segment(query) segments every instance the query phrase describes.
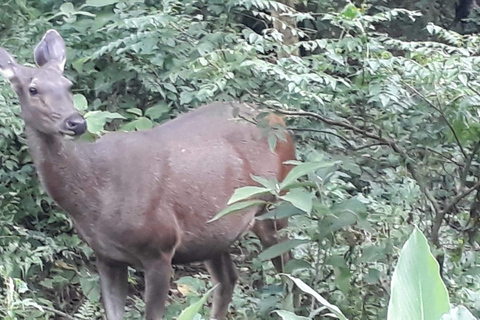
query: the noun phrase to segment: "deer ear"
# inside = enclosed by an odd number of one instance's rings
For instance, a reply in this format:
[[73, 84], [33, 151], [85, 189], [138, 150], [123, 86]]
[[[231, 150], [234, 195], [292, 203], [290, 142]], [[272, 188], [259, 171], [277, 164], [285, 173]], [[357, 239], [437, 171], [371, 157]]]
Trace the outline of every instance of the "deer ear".
[[5, 49], [1, 48], [0, 49], [0, 74], [4, 77], [9, 80], [12, 80], [15, 76], [15, 67], [17, 64], [15, 60]]
[[56, 30], [50, 29], [45, 34], [40, 42], [36, 47], [34, 51], [34, 56], [36, 64], [40, 67], [48, 64], [54, 67], [63, 72], [66, 60], [66, 50], [64, 40]]

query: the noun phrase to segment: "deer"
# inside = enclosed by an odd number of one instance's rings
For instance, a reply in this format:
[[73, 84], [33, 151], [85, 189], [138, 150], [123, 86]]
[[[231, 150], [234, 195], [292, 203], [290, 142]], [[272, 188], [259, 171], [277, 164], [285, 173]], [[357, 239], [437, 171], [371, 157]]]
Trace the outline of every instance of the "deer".
[[[149, 130], [130, 132], [109, 132], [93, 142], [78, 139], [87, 129], [87, 122], [75, 107], [71, 90], [72, 83], [63, 74], [66, 61], [66, 48], [64, 40], [56, 30], [47, 31], [34, 49], [36, 67], [19, 64], [8, 51], [0, 47], [0, 74], [7, 79], [18, 98], [28, 146], [38, 175], [49, 196], [69, 215], [78, 234], [94, 250], [100, 281], [102, 299], [107, 319], [122, 320], [127, 298], [127, 266], [143, 269], [145, 280], [145, 318], [150, 320], [163, 318], [172, 272], [172, 265], [203, 261], [215, 287], [212, 300], [211, 319], [225, 320], [238, 276], [228, 249], [240, 236], [250, 230], [258, 236], [263, 247], [267, 248], [283, 240], [276, 233], [287, 225], [287, 220], [260, 220], [255, 218], [268, 210], [263, 206], [251, 207], [225, 216], [215, 221], [210, 221], [226, 204], [236, 188], [254, 184], [252, 174], [282, 181], [291, 168], [284, 162], [295, 159], [295, 145], [289, 133], [271, 150], [266, 137], [260, 128], [244, 117], [253, 117], [258, 114], [256, 106], [233, 102], [214, 102], [194, 109]], [[288, 254], [273, 259], [274, 268], [281, 271]]]

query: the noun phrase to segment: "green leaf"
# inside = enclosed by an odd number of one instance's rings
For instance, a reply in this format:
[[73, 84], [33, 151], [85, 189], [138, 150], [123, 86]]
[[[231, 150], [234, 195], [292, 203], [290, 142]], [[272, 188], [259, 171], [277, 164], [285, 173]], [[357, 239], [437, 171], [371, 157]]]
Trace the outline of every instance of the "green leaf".
[[247, 199], [255, 195], [261, 194], [270, 192], [268, 191], [270, 190], [262, 187], [249, 186], [236, 189], [234, 193], [229, 200], [228, 199], [227, 205], [229, 205], [236, 202]]
[[468, 79], [466, 75], [462, 73], [458, 75], [458, 78], [460, 81], [464, 86], [468, 86]]
[[278, 314], [283, 320], [306, 320], [311, 319], [306, 317], [301, 316], [297, 316], [297, 315], [289, 311], [283, 310], [275, 310], [274, 312]]
[[95, 134], [99, 134], [103, 129], [106, 123], [114, 119], [126, 119], [118, 113], [114, 113], [106, 111], [90, 111], [85, 114], [85, 118], [87, 122], [87, 127], [90, 132]]
[[269, 147], [272, 152], [275, 152], [276, 147], [277, 143], [277, 139], [276, 135], [272, 134], [271, 133], [268, 137], [268, 141]]
[[107, 6], [118, 3], [121, 0], [87, 0], [85, 4], [85, 6], [102, 7]]
[[468, 309], [463, 306], [459, 306], [453, 308], [449, 310], [449, 312], [443, 315], [440, 319], [441, 320], [476, 320], [476, 319], [471, 313]]
[[350, 271], [348, 267], [338, 266], [339, 267], [334, 267], [335, 281], [336, 286], [345, 294], [349, 294], [348, 293], [350, 289], [350, 283], [351, 275]]
[[68, 2], [64, 3], [59, 7], [60, 11], [65, 13], [70, 14], [74, 12], [75, 10], [74, 5], [72, 3]]
[[137, 130], [144, 130], [151, 129], [153, 126], [153, 122], [149, 119], [145, 117], [141, 117], [136, 120], [135, 121], [135, 126]]
[[302, 244], [308, 243], [310, 241], [306, 240], [295, 239], [291, 239], [289, 240], [280, 242], [270, 247], [263, 251], [259, 254], [258, 258], [265, 261], [281, 255]]
[[153, 120], [159, 119], [161, 117], [165, 114], [169, 112], [170, 108], [168, 104], [164, 102], [160, 102], [149, 108], [145, 111], [145, 116], [146, 116]]
[[74, 100], [74, 105], [79, 111], [83, 111], [87, 109], [88, 107], [88, 103], [86, 98], [81, 94], [76, 94], [73, 96]]
[[236, 212], [250, 207], [255, 206], [262, 204], [265, 204], [265, 201], [259, 200], [249, 200], [251, 201], [246, 201], [235, 203], [227, 207], [221, 211], [214, 217], [207, 222], [212, 222], [219, 219], [224, 216], [228, 214]]
[[175, 86], [170, 83], [164, 83], [164, 87], [168, 90], [175, 93], [178, 93], [177, 88], [176, 90]]
[[359, 10], [353, 4], [349, 4], [342, 10], [341, 15], [347, 18], [352, 19], [358, 16], [359, 14]]
[[198, 313], [206, 302], [208, 298], [215, 289], [217, 288], [218, 284], [212, 288], [205, 293], [200, 300], [191, 305], [184, 310], [182, 312], [177, 319], [178, 320], [193, 320]]
[[87, 299], [94, 303], [98, 303], [100, 300], [100, 287], [98, 283], [98, 278], [86, 277], [80, 276], [79, 278], [79, 282], [81, 286], [83, 292]]
[[[322, 168], [334, 166], [335, 162], [306, 162], [297, 165], [292, 169], [281, 183], [280, 186], [282, 190], [287, 187], [296, 181], [300, 177], [308, 174]], [[292, 162], [287, 162], [290, 163]]]
[[253, 180], [273, 192], [277, 191], [278, 187], [279, 187], [277, 181], [275, 180], [268, 179], [263, 177], [252, 175], [250, 175], [252, 179]]
[[288, 218], [293, 216], [298, 215], [304, 214], [304, 211], [299, 209], [291, 204], [290, 202], [284, 202], [279, 204], [276, 208], [260, 216], [256, 217], [257, 220], [278, 219]]
[[307, 213], [308, 215], [311, 211], [313, 206], [312, 194], [306, 190], [302, 188], [294, 188], [296, 189], [291, 189], [288, 193], [284, 195], [279, 197], [281, 199], [289, 202], [296, 207], [301, 210]]
[[415, 228], [411, 235], [403, 247], [395, 270], [392, 278], [391, 293], [388, 310], [388, 320], [420, 319], [429, 320], [437, 320], [450, 309], [448, 294], [445, 286], [440, 276], [438, 263], [431, 253], [427, 240], [419, 229]]
[[138, 116], [141, 117], [143, 113], [141, 109], [137, 108], [131, 108], [124, 110], [128, 113], [130, 113]]
[[282, 275], [286, 277], [295, 283], [299, 289], [306, 293], [311, 295], [321, 304], [331, 311], [333, 316], [339, 319], [343, 320], [347, 320], [347, 318], [346, 318], [338, 307], [332, 304], [331, 304], [325, 299], [317, 292], [301, 280], [292, 276], [286, 274]]

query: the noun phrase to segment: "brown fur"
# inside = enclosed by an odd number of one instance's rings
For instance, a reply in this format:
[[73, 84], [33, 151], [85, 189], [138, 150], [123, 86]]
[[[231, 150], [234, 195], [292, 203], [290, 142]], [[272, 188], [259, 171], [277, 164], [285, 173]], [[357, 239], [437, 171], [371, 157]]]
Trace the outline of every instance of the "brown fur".
[[[49, 194], [71, 217], [78, 232], [95, 252], [102, 285], [102, 294], [108, 319], [112, 320], [121, 319], [126, 297], [127, 265], [144, 268], [146, 278], [146, 319], [158, 319], [163, 316], [168, 290], [171, 264], [205, 261], [215, 283], [221, 284], [214, 294], [212, 317], [224, 319], [236, 279], [235, 269], [228, 252], [231, 245], [240, 235], [252, 227], [255, 217], [262, 208], [251, 208], [208, 223], [225, 205], [236, 188], [253, 184], [250, 174], [275, 178], [281, 181], [290, 169], [282, 163], [295, 158], [294, 144], [288, 135], [286, 141], [279, 141], [275, 152], [271, 152], [265, 138], [256, 126], [233, 116], [235, 108], [250, 118], [257, 110], [245, 105], [232, 103], [214, 103], [199, 108], [151, 130], [127, 133], [110, 133], [93, 143], [66, 140], [64, 136], [76, 131], [83, 121], [74, 108], [68, 82], [62, 75], [65, 52], [63, 41], [58, 33], [49, 30], [34, 53], [40, 68], [28, 68], [17, 64], [5, 50], [0, 49], [0, 72], [8, 77], [19, 97], [30, 149], [39, 175]], [[286, 221], [279, 221], [277, 227], [272, 220], [256, 222], [253, 230], [267, 247], [277, 243], [275, 235], [277, 229], [286, 225]], [[282, 261], [279, 257], [274, 263], [278, 269], [282, 269]], [[35, 94], [30, 93], [32, 85], [39, 91]], [[65, 124], [73, 119], [75, 124]]]

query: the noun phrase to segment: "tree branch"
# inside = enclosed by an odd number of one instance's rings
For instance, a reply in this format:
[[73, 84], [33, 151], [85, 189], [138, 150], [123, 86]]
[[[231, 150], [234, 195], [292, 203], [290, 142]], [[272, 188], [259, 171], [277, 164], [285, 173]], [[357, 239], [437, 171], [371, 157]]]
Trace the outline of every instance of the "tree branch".
[[354, 149], [355, 147], [344, 137], [336, 133], [325, 130], [309, 128], [301, 128], [293, 127], [289, 127], [286, 129], [294, 131], [298, 131], [313, 132], [329, 134], [337, 137], [346, 143], [349, 149]]
[[480, 179], [473, 186], [456, 195], [456, 197], [441, 210], [435, 198], [427, 186], [423, 177], [418, 172], [406, 152], [392, 139], [385, 137], [383, 137], [373, 132], [362, 129], [342, 120], [334, 120], [317, 113], [302, 110], [294, 111], [278, 109], [275, 109], [275, 111], [286, 115], [308, 117], [316, 119], [333, 126], [341, 127], [363, 136], [377, 141], [381, 144], [390, 146], [405, 162], [405, 166], [413, 178], [418, 184], [422, 192], [425, 196], [430, 204], [435, 215], [435, 218], [431, 236], [434, 243], [438, 246], [440, 246], [439, 239], [439, 230], [446, 214], [452, 210], [460, 201], [475, 190], [480, 189]]
[[363, 136], [377, 141], [382, 144], [390, 146], [393, 150], [401, 156], [405, 162], [406, 168], [419, 185], [422, 192], [426, 197], [431, 205], [435, 215], [440, 211], [436, 200], [427, 187], [423, 178], [418, 172], [409, 158], [405, 151], [400, 148], [394, 140], [383, 137], [375, 133], [357, 127], [347, 122], [334, 120], [323, 116], [317, 113], [305, 111], [292, 111], [279, 109], [275, 109], [275, 111], [286, 115], [295, 116], [311, 117], [333, 126], [341, 127]]
[[470, 188], [465, 190], [461, 193], [457, 194], [457, 196], [441, 211], [437, 213], [435, 219], [434, 224], [432, 228], [432, 235], [431, 233], [432, 241], [440, 248], [439, 237], [439, 230], [446, 214], [452, 210], [456, 204], [471, 193], [476, 190], [480, 188], [480, 179], [475, 184], [475, 185]]
[[447, 160], [452, 163], [459, 167], [460, 167], [464, 166], [462, 165], [456, 161], [452, 158], [447, 156], [440, 152], [433, 149], [434, 148], [426, 147], [420, 147], [427, 150], [433, 153], [438, 155], [446, 160]]
[[402, 81], [403, 84], [408, 87], [409, 91], [410, 90], [423, 100], [432, 108], [438, 112], [449, 128], [453, 135], [461, 151], [465, 158], [467, 158], [467, 155], [460, 141], [456, 132], [451, 124], [446, 117], [443, 111], [432, 102], [415, 88], [411, 86], [407, 83], [404, 81]]

